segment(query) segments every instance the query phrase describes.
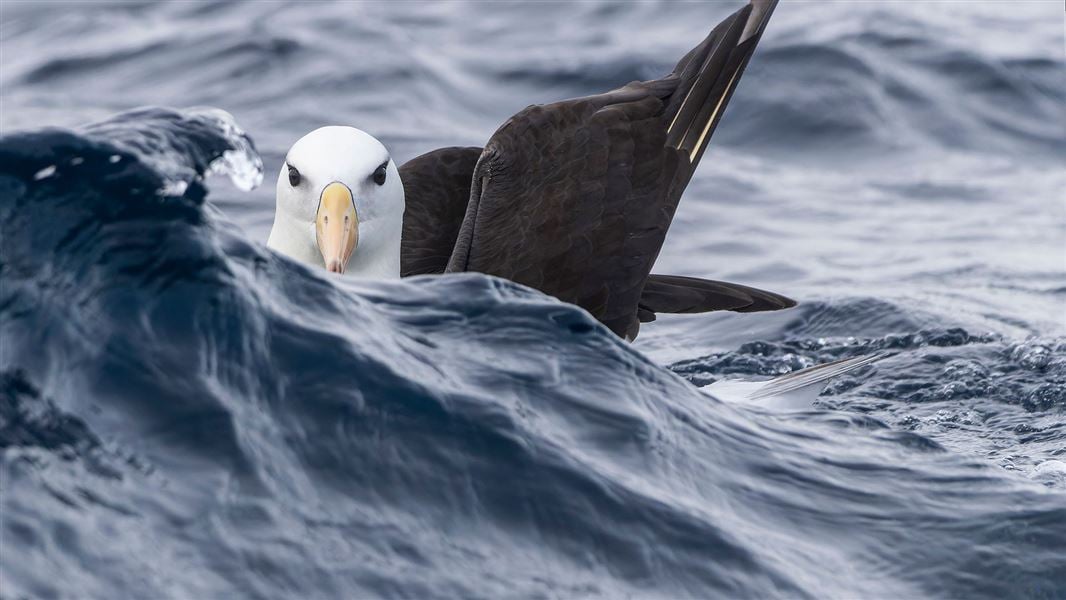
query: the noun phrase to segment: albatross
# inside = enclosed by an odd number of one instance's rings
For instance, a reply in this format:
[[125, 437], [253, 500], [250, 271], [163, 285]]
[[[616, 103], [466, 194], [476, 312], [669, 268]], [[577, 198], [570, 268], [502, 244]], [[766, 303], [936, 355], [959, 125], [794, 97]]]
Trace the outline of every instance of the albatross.
[[398, 166], [382, 142], [355, 127], [329, 126], [310, 132], [292, 146], [278, 175], [275, 218], [267, 246], [296, 260], [334, 273], [380, 278], [473, 271], [509, 279], [583, 308], [619, 336], [633, 341], [642, 322], [654, 321], [656, 313], [693, 313], [720, 310], [752, 312], [794, 307], [794, 301], [778, 294], [734, 283], [650, 273], [681, 197], [766, 26], [777, 0], [753, 0], [718, 24], [700, 44], [683, 56], [671, 73], [657, 80], [635, 82], [605, 93], [525, 108], [506, 121], [482, 147], [450, 147], [433, 150]]

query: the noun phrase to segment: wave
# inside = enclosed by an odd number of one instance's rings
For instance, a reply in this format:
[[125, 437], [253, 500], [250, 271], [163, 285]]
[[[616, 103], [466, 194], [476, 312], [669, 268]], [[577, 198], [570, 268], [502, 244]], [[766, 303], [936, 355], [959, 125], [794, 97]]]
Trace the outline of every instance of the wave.
[[[380, 282], [331, 279], [268, 252], [228, 224], [205, 202], [204, 177], [217, 170], [247, 185], [260, 176], [252, 142], [222, 112], [143, 109], [79, 130], [41, 130], [0, 138], [0, 222], [3, 226], [0, 303], [0, 463], [4, 536], [21, 549], [0, 566], [6, 594], [31, 596], [272, 597], [413, 596], [843, 597], [869, 594], [912, 596], [1055, 596], [1062, 588], [1066, 512], [1061, 495], [978, 459], [943, 451], [921, 434], [856, 415], [821, 413], [787, 419], [723, 405], [614, 337], [585, 312], [515, 284], [476, 274]], [[864, 348], [864, 344], [810, 346], [755, 345], [674, 371], [724, 373], [739, 359], [759, 360], [769, 373], [789, 353], [817, 360]], [[906, 339], [869, 341], [865, 348], [1001, 343], [948, 329]], [[1012, 350], [1019, 386], [1035, 385], [1023, 371], [1040, 351]], [[977, 382], [981, 375], [960, 365], [959, 372]]]
[[[245, 3], [164, 9], [150, 6], [100, 8], [113, 19], [131, 19], [129, 11], [156, 15], [144, 36], [116, 41], [100, 17], [84, 16], [59, 23], [59, 35], [85, 38], [83, 45], [41, 45], [23, 32], [51, 21], [49, 10], [28, 5], [12, 8], [12, 52], [35, 57], [16, 63], [8, 83], [45, 96], [79, 86], [108, 106], [116, 104], [109, 81], [138, 99], [178, 98], [243, 107], [266, 123], [295, 122], [296, 136], [324, 120], [366, 122], [384, 137], [464, 138], [455, 143], [481, 143], [501, 121], [529, 104], [601, 92], [635, 80], [661, 76], [735, 6], [590, 3], [527, 7], [512, 6], [486, 16], [475, 5], [423, 10], [417, 17], [400, 7], [369, 11], [349, 6], [319, 6], [312, 10]], [[1057, 163], [1066, 152], [1060, 108], [1066, 99], [1062, 78], [1061, 23], [1048, 23], [1040, 6], [942, 11], [935, 6], [865, 7], [826, 6], [815, 12], [781, 6], [716, 135], [715, 147], [751, 150], [760, 155], [810, 155], [873, 159], [950, 151], [1022, 156]], [[16, 109], [35, 110], [30, 94], [13, 98]], [[549, 45], [541, 32], [553, 25], [558, 29]], [[465, 32], [460, 45], [450, 33], [459, 28]], [[202, 26], [207, 17], [219, 30]]]

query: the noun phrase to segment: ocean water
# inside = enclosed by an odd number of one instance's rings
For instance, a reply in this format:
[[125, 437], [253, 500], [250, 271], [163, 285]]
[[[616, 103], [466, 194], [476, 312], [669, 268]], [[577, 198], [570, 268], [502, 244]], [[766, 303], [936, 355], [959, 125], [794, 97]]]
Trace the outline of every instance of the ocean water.
[[[353, 124], [379, 137], [400, 161], [440, 146], [482, 144], [502, 121], [528, 104], [587, 94], [660, 75], [740, 3], [387, 3], [3, 2], [0, 19], [0, 598], [323, 598], [399, 597], [1066, 598], [1066, 90], [1062, 4], [1055, 2], [785, 2], [778, 8], [679, 209], [655, 271], [738, 281], [790, 295], [800, 306], [776, 313], [667, 316], [645, 326], [632, 346], [615, 338], [582, 311], [513, 284], [473, 274], [392, 282], [344, 280], [291, 263], [263, 247], [273, 216], [272, 180], [290, 143], [321, 124]], [[775, 414], [724, 404], [697, 389], [720, 378], [767, 377], [830, 360], [884, 350], [894, 353], [878, 364], [837, 379], [809, 412]]]

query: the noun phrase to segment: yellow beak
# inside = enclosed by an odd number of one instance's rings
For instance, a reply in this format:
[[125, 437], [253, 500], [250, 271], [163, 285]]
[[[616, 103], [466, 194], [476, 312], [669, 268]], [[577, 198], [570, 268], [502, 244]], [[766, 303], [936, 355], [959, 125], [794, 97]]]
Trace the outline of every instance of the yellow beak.
[[321, 194], [319, 207], [316, 217], [316, 229], [317, 243], [327, 270], [337, 273], [343, 273], [358, 242], [359, 232], [359, 222], [352, 194], [348, 187], [337, 181], [326, 186]]

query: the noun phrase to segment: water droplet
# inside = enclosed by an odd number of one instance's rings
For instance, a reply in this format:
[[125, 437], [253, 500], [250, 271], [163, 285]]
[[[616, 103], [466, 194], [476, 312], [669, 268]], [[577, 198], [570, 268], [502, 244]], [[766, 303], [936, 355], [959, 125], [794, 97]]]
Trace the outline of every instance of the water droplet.
[[33, 177], [35, 181], [39, 181], [50, 177], [54, 175], [57, 169], [56, 165], [51, 165], [44, 168], [35, 173]]

